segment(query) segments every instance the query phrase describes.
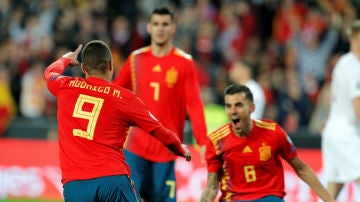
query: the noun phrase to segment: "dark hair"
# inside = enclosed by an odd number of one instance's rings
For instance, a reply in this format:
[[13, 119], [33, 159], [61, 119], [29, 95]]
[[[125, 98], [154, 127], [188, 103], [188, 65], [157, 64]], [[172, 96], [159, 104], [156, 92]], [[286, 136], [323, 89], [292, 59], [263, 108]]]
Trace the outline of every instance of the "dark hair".
[[162, 15], [170, 15], [171, 19], [172, 22], [174, 19], [174, 13], [167, 7], [160, 7], [155, 9], [154, 9], [151, 14], [149, 20], [150, 21], [152, 16], [155, 14]]
[[348, 29], [347, 32], [348, 37], [350, 38], [356, 35], [360, 32], [360, 20], [355, 20]]
[[228, 86], [227, 87], [224, 91], [224, 95], [231, 95], [239, 93], [245, 93], [245, 95], [246, 99], [253, 103], [253, 95], [249, 88], [247, 86], [239, 84], [232, 84]]
[[106, 69], [110, 63], [112, 59], [112, 55], [110, 49], [106, 43], [100, 40], [94, 40], [89, 42], [88, 42], [83, 49], [81, 55], [83, 64], [85, 69], [89, 72], [97, 71], [102, 73], [106, 72]]

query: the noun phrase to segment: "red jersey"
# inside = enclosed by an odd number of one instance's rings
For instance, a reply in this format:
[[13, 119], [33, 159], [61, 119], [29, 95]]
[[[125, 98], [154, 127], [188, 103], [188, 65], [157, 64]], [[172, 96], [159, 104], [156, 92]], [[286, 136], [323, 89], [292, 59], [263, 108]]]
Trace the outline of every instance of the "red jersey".
[[[128, 58], [113, 83], [133, 90], [144, 102], [149, 109], [159, 120], [165, 127], [176, 132], [181, 140], [183, 139], [183, 131], [187, 113], [189, 114], [195, 138], [199, 145], [206, 145], [206, 129], [203, 105], [200, 96], [199, 84], [197, 80], [195, 65], [190, 55], [185, 53], [179, 49], [174, 47], [169, 54], [163, 57], [157, 57], [152, 54], [150, 46], [134, 51]], [[152, 137], [144, 134], [145, 132], [138, 128], [131, 128], [130, 135], [125, 148], [130, 151], [146, 159], [157, 162], [164, 162], [173, 160], [177, 157], [170, 153], [159, 141]]]
[[[69, 181], [95, 178], [105, 176], [125, 174], [129, 175], [130, 171], [122, 151], [124, 143], [126, 139], [128, 129], [130, 125], [136, 125], [148, 132], [150, 132], [162, 126], [148, 110], [140, 99], [132, 92], [126, 89], [110, 84], [106, 81], [95, 77], [90, 77], [85, 79], [61, 76], [64, 70], [70, 63], [70, 59], [65, 58], [61, 58], [49, 66], [45, 71], [44, 75], [49, 91], [57, 97], [58, 103], [58, 113], [57, 111], [60, 153], [60, 165], [62, 172], [62, 180], [63, 184]], [[176, 138], [178, 142], [176, 142], [181, 148], [180, 141]]]
[[224, 125], [209, 135], [207, 145], [206, 160], [209, 173], [213, 172], [217, 172], [220, 177], [221, 201], [248, 200], [258, 199], [269, 195], [273, 195], [281, 197], [285, 197], [284, 184], [284, 175], [283, 168], [280, 157], [286, 160], [291, 160], [297, 156], [296, 150], [290, 139], [282, 128], [276, 122], [253, 120], [253, 129], [249, 136], [242, 138], [235, 135], [232, 130], [232, 125], [229, 123]]

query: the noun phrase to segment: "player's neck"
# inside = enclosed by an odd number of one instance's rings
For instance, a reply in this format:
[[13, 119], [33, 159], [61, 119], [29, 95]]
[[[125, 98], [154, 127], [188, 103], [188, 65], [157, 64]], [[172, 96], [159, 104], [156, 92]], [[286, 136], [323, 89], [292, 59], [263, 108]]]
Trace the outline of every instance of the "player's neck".
[[236, 136], [243, 138], [248, 137], [250, 135], [253, 128], [253, 123], [251, 120], [248, 125], [247, 123], [247, 125], [242, 127], [242, 128], [237, 130], [233, 129], [234, 132]]
[[151, 46], [151, 48], [152, 54], [156, 56], [157, 57], [162, 57], [169, 54], [173, 47], [174, 46], [170, 43], [165, 44], [161, 45], [153, 43]]
[[106, 75], [102, 74], [93, 74], [89, 75], [91, 74], [86, 74], [85, 77], [88, 78], [90, 77], [95, 78], [102, 79], [108, 82], [110, 82], [112, 81], [108, 79], [110, 78]]
[[238, 131], [234, 131], [235, 135], [242, 138], [245, 138], [249, 136], [251, 131], [249, 132], [241, 130], [236, 130]]
[[360, 50], [356, 48], [352, 48], [351, 51], [351, 52], [357, 56], [357, 58], [359, 58], [360, 60]]

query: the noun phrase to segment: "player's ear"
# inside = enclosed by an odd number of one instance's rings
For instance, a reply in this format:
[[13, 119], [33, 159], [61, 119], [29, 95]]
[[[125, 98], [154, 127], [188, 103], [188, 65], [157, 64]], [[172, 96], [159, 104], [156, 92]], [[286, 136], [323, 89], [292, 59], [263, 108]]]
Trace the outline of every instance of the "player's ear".
[[252, 103], [250, 107], [250, 114], [254, 112], [255, 108], [256, 107], [254, 103]]
[[176, 29], [176, 24], [173, 22], [171, 30], [172, 35], [175, 35]]
[[87, 72], [82, 62], [81, 65], [81, 69], [84, 74], [87, 75]]
[[114, 69], [113, 64], [113, 60], [111, 60], [109, 64], [109, 71], [113, 71]]
[[151, 26], [149, 21], [147, 24], [147, 33], [150, 34], [151, 34]]

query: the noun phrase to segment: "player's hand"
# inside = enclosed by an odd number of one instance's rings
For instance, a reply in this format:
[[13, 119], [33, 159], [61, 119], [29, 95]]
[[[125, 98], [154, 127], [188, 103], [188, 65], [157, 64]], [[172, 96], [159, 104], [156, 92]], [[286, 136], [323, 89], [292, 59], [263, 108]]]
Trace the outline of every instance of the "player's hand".
[[187, 160], [185, 161], [190, 161], [191, 159], [191, 154], [186, 145], [184, 144], [182, 144], [182, 146], [185, 151], [184, 158]]
[[70, 59], [71, 61], [70, 65], [72, 66], [79, 65], [79, 61], [77, 60], [78, 56], [78, 55], [80, 52], [82, 48], [82, 44], [80, 44], [74, 52], [69, 52], [63, 55], [62, 57]]

